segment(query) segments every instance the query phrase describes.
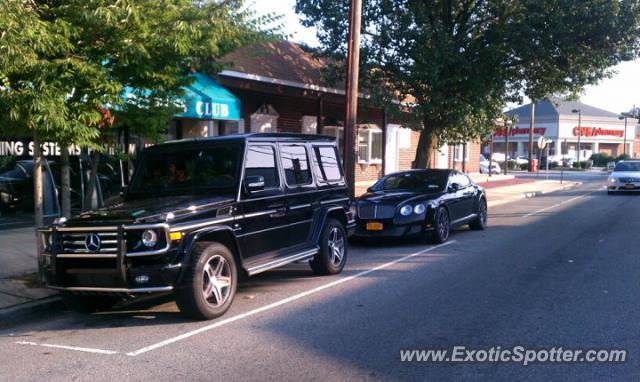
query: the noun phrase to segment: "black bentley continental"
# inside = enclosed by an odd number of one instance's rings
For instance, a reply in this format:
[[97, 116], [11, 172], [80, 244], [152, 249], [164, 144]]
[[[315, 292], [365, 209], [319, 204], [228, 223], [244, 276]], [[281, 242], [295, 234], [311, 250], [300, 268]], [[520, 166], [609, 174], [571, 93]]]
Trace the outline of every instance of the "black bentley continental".
[[356, 227], [354, 238], [385, 237], [397, 237], [423, 235], [428, 237], [437, 243], [443, 243], [448, 239], [451, 229], [468, 224], [473, 230], [483, 230], [487, 224], [487, 202], [484, 190], [465, 175], [455, 170], [435, 169], [413, 170], [390, 174], [380, 179], [355, 201]]
[[40, 230], [42, 244], [39, 249], [39, 270], [46, 285], [60, 291], [66, 303], [72, 308], [90, 311], [108, 307], [121, 297], [132, 297], [152, 293], [173, 293], [180, 311], [199, 320], [221, 316], [232, 304], [238, 280], [243, 275], [250, 276], [294, 262], [307, 261], [315, 274], [335, 274], [341, 272], [347, 259], [346, 238], [356, 223], [349, 209], [350, 199], [334, 138], [299, 134], [249, 134], [243, 135], [174, 141], [145, 149], [135, 169], [130, 185], [118, 203], [55, 222], [49, 227]]

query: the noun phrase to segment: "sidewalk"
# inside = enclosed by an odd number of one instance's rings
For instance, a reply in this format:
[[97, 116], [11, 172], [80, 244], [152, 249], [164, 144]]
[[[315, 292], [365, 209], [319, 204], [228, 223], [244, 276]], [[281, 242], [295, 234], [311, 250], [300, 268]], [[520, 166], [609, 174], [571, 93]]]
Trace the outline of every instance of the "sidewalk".
[[[45, 310], [61, 306], [59, 299], [55, 291], [42, 288], [37, 275], [37, 263], [35, 247], [35, 236], [33, 228], [17, 228], [0, 231], [0, 326], [8, 324], [23, 317]], [[566, 182], [560, 185], [559, 181], [528, 179], [521, 179], [510, 177], [492, 177], [493, 179], [479, 183], [486, 189], [489, 207], [516, 201], [574, 187], [580, 184], [575, 182]]]

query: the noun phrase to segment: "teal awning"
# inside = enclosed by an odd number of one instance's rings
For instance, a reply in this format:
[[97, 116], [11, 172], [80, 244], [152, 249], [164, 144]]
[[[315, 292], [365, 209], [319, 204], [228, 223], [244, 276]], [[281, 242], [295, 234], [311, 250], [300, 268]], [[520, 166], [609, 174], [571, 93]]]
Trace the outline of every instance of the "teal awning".
[[[240, 100], [210, 77], [200, 73], [193, 73], [188, 76], [193, 77], [193, 82], [189, 85], [183, 88], [184, 92], [183, 96], [176, 100], [176, 104], [180, 105], [185, 111], [176, 115], [179, 118], [189, 118], [209, 120], [240, 120]], [[123, 98], [128, 102], [135, 98], [134, 91], [129, 88], [125, 88]]]

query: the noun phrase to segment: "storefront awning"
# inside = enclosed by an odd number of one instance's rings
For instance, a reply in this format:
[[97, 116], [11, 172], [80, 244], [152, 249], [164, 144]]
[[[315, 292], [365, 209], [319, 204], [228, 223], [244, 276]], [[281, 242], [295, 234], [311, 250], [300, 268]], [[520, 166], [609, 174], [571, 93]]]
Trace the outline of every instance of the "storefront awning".
[[[193, 82], [189, 85], [183, 88], [185, 94], [174, 102], [184, 108], [184, 112], [174, 115], [178, 118], [188, 118], [208, 120], [240, 120], [240, 100], [210, 77], [204, 74], [198, 73], [193, 73], [188, 76], [193, 77]], [[135, 102], [136, 95], [134, 90], [130, 88], [125, 88], [123, 95], [125, 102]]]

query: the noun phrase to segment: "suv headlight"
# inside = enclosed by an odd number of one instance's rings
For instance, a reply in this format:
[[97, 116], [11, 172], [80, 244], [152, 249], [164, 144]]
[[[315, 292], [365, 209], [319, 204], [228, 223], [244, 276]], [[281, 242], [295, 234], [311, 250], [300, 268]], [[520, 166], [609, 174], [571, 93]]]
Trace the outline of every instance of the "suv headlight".
[[416, 214], [421, 214], [425, 212], [426, 208], [424, 204], [418, 204], [413, 208], [413, 212]]
[[157, 242], [158, 236], [157, 238], [157, 234], [154, 230], [148, 229], [142, 233], [141, 240], [144, 246], [150, 248], [155, 246]]
[[410, 205], [404, 205], [400, 210], [400, 214], [403, 216], [409, 216], [413, 211], [413, 207]]

